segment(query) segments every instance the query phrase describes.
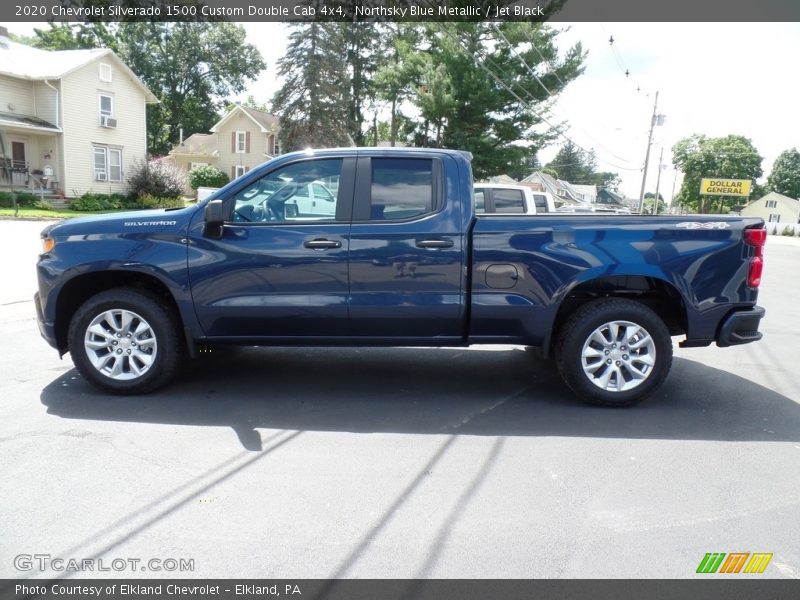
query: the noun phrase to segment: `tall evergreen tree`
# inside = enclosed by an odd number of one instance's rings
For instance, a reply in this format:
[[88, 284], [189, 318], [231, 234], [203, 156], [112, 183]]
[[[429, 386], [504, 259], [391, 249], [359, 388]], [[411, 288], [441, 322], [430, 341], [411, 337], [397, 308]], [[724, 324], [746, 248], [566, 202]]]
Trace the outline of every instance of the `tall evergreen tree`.
[[550, 101], [573, 79], [581, 73], [584, 53], [580, 44], [571, 47], [560, 57], [555, 45], [556, 31], [539, 23], [523, 22], [481, 23], [439, 23], [430, 25], [428, 31], [430, 54], [434, 66], [443, 65], [441, 72], [449, 77], [449, 92], [448, 109], [442, 117], [443, 129], [438, 143], [429, 119], [422, 118], [420, 130], [425, 145], [441, 145], [470, 151], [474, 155], [473, 168], [478, 178], [519, 170], [552, 138], [536, 129], [542, 123]]
[[349, 94], [349, 80], [345, 56], [342, 51], [345, 46], [343, 31], [346, 25], [339, 23], [315, 22], [293, 25], [286, 54], [278, 61], [278, 74], [283, 77], [284, 83], [274, 96], [272, 109], [280, 118], [282, 147], [288, 151], [311, 147], [331, 147], [354, 145], [348, 115], [351, 108]]

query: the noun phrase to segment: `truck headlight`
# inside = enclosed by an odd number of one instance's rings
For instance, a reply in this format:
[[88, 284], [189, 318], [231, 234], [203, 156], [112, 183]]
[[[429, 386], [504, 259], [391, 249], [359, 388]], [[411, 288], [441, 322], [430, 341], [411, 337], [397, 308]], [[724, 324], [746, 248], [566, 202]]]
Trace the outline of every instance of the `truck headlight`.
[[55, 240], [49, 236], [42, 238], [43, 249], [43, 253], [48, 253], [52, 251], [55, 245]]

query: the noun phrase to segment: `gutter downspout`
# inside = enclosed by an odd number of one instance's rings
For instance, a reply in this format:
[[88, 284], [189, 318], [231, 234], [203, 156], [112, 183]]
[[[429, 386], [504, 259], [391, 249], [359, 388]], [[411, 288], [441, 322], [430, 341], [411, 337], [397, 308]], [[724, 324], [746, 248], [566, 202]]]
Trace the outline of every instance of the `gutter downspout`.
[[52, 89], [56, 95], [56, 127], [60, 129], [59, 118], [59, 111], [60, 107], [59, 98], [59, 93], [58, 89], [53, 86], [48, 80], [44, 80], [45, 85]]

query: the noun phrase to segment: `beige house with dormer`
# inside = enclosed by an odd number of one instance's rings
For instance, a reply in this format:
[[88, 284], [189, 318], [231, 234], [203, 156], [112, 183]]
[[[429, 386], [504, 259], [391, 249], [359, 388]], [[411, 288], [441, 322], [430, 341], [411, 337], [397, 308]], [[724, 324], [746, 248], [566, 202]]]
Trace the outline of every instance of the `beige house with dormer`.
[[52, 193], [58, 191], [71, 198], [87, 193], [128, 193], [127, 175], [134, 163], [147, 157], [146, 120], [146, 105], [157, 102], [156, 97], [110, 49], [47, 51], [9, 41], [6, 28], [0, 27], [0, 188]]
[[233, 179], [280, 154], [278, 141], [279, 119], [274, 115], [245, 106], [236, 105], [210, 129], [210, 133], [197, 133], [190, 136], [168, 153], [175, 164], [189, 171], [198, 166], [209, 165], [217, 167]]

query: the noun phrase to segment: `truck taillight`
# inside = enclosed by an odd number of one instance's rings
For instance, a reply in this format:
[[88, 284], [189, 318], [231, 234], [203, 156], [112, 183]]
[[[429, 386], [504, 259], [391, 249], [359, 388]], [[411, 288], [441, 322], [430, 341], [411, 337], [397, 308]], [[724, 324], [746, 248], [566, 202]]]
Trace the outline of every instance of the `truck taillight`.
[[749, 245], [755, 247], [755, 256], [750, 258], [747, 279], [747, 286], [755, 288], [760, 285], [763, 269], [763, 248], [765, 244], [767, 234], [765, 229], [746, 229], [744, 232], [744, 242]]

